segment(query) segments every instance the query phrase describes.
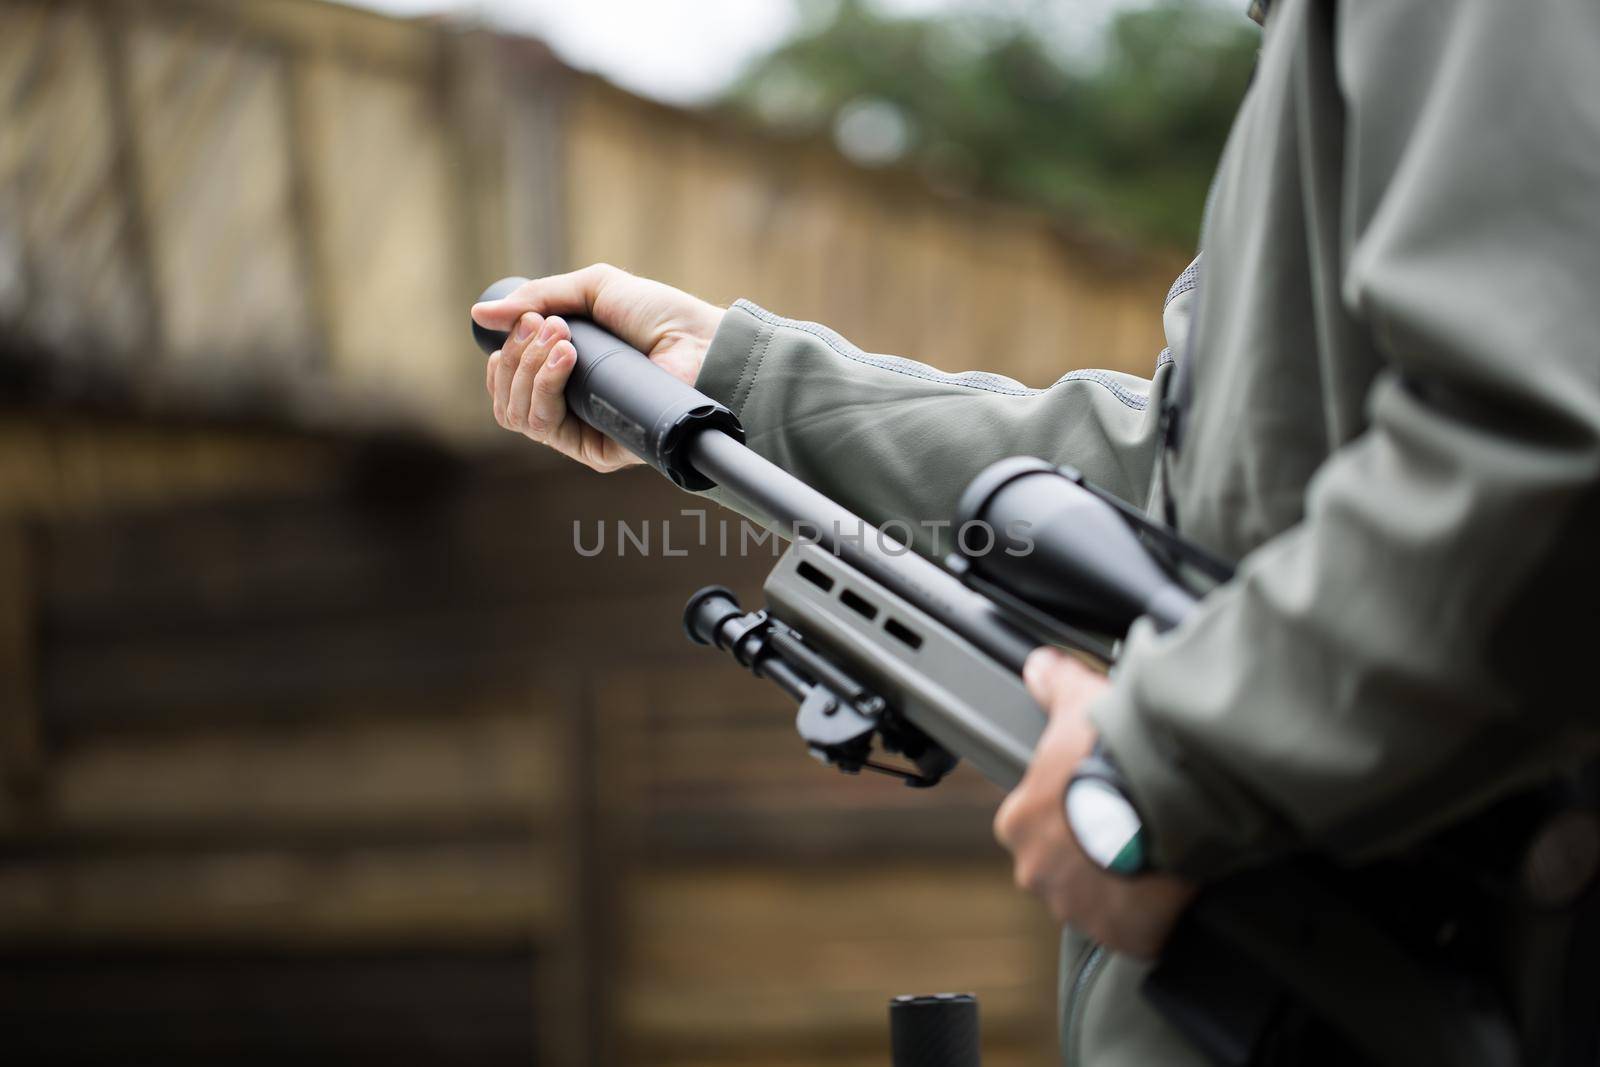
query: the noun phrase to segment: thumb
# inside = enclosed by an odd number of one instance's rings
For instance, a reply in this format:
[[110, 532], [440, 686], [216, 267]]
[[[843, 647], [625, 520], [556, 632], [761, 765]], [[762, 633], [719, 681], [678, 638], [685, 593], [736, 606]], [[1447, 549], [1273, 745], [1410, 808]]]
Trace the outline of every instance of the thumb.
[[504, 299], [481, 302], [473, 305], [471, 312], [472, 320], [480, 326], [490, 330], [509, 331], [522, 314], [531, 309], [526, 301], [509, 297]]
[[547, 317], [552, 314], [594, 317], [594, 304], [605, 285], [629, 277], [618, 269], [605, 264], [595, 264], [577, 271], [528, 280], [502, 299], [480, 302], [472, 307], [472, 319], [485, 329], [508, 330], [524, 312], [533, 311]]

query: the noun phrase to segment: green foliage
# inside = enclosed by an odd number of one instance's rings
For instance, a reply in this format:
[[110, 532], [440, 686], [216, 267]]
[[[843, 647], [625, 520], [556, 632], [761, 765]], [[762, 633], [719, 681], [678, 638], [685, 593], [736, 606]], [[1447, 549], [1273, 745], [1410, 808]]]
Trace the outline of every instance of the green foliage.
[[1136, 238], [1193, 245], [1211, 175], [1247, 80], [1259, 38], [1239, 9], [1186, 0], [1167, 0], [1117, 14], [1094, 46], [1066, 54], [1043, 27], [1042, 7], [1002, 14], [964, 12], [919, 18], [889, 18], [859, 0], [843, 0], [822, 25], [794, 39], [757, 63], [732, 90], [731, 101], [772, 125], [805, 134], [834, 126], [841, 114], [870, 100], [879, 114], [897, 118], [905, 157], [942, 184], [1032, 203]]

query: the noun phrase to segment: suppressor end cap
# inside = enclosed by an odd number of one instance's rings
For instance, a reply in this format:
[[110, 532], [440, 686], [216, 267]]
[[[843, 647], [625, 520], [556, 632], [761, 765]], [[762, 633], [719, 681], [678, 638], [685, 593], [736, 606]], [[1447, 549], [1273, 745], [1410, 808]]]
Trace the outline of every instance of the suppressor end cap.
[[[474, 319], [471, 323], [474, 340], [487, 357], [504, 346], [507, 336], [505, 332], [492, 330], [482, 327]], [[475, 303], [503, 299], [528, 280], [521, 277], [506, 277], [492, 284], [480, 295]]]

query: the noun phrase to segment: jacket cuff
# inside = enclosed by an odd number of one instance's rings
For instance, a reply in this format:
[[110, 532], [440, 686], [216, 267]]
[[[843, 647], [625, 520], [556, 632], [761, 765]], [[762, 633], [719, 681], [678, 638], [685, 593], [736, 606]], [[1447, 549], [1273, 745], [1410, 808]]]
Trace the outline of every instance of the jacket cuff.
[[707, 352], [694, 384], [697, 389], [726, 406], [739, 417], [753, 385], [760, 359], [770, 341], [772, 327], [754, 313], [760, 310], [747, 301], [739, 300], [726, 311]]
[[1146, 829], [1147, 842], [1155, 867], [1196, 880], [1212, 880], [1247, 864], [1253, 856], [1239, 837], [1252, 820], [1224, 810], [1199, 783], [1204, 776], [1188, 765], [1181, 741], [1140, 696], [1141, 661], [1158, 654], [1163, 639], [1143, 620], [1130, 631], [1111, 686], [1089, 707], [1089, 714], [1109, 755], [1127, 782]]
[[[708, 349], [694, 383], [696, 389], [726, 406], [742, 420], [744, 406], [754, 382], [759, 362], [771, 340], [773, 328], [758, 315], [766, 313], [749, 301], [739, 300], [727, 309]], [[755, 508], [733, 497], [720, 486], [714, 486], [700, 495], [769, 529], [778, 530], [778, 524]]]

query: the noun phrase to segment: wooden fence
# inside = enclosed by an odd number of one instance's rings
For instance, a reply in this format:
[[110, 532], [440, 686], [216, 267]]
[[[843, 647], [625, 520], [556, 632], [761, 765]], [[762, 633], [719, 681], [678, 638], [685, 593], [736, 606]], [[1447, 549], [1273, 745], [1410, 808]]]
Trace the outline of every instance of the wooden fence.
[[302, 0], [217, 5], [190, 0], [5, 0], [0, 5], [0, 257], [0, 330], [44, 348], [58, 389], [117, 394], [166, 407], [242, 410], [316, 422], [421, 422], [456, 433], [481, 433], [485, 423], [463, 328], [465, 305], [486, 280], [607, 260], [725, 302], [745, 295], [788, 315], [823, 319], [871, 350], [893, 351], [954, 369], [983, 367], [1041, 384], [1078, 365], [1148, 372], [1160, 347], [1159, 306], [1175, 257], [1098, 247], [1029, 212], [935, 195], [906, 173], [866, 174], [817, 143], [787, 144], [714, 119], [649, 104], [563, 69], [536, 43], [474, 31], [400, 22]]
[[966, 774], [929, 795], [829, 774], [802, 755], [785, 702], [714, 658], [686, 653], [674, 617], [696, 584], [727, 580], [752, 598], [767, 560], [582, 558], [571, 550], [573, 520], [661, 524], [684, 500], [645, 472], [596, 479], [489, 433], [464, 308], [484, 279], [608, 260], [720, 300], [749, 296], [784, 314], [823, 319], [867, 347], [1044, 382], [1080, 364], [1148, 371], [1159, 348], [1159, 302], [1177, 256], [1100, 248], [1027, 211], [936, 196], [905, 173], [863, 173], [818, 143], [789, 143], [638, 100], [560, 67], [539, 44], [456, 27], [389, 20], [307, 0], [0, 0], [0, 1051], [21, 1062], [276, 1062], [309, 1054], [388, 1062], [743, 1065], [884, 1063], [883, 1000], [892, 993], [972, 986], [985, 997], [989, 1063], [1043, 1062], [1051, 1053], [1055, 940], [1047, 921], [1016, 891], [986, 828], [996, 794]]

